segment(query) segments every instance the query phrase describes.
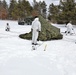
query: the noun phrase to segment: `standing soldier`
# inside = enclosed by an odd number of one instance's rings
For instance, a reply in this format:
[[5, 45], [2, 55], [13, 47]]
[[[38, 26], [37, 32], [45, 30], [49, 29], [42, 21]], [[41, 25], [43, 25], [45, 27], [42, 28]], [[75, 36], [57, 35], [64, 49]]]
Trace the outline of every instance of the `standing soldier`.
[[37, 45], [37, 41], [39, 34], [39, 33], [41, 30], [41, 24], [37, 15], [32, 23], [32, 29], [31, 27], [32, 33], [32, 43], [33, 45]]

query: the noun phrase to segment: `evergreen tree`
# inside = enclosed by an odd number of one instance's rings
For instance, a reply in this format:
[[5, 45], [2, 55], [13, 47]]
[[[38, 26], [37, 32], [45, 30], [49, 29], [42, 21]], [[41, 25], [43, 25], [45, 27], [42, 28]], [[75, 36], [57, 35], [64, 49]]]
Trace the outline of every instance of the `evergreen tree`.
[[8, 9], [8, 6], [6, 1], [4, 0], [3, 0], [2, 4], [4, 8]]
[[60, 15], [59, 14], [60, 19], [66, 21], [64, 22], [70, 21], [70, 20], [74, 22], [75, 19], [76, 21], [76, 17], [74, 16], [76, 16], [75, 12], [76, 14], [76, 5], [75, 0], [68, 0], [65, 2], [64, 2], [61, 0], [60, 3], [60, 7], [62, 8], [60, 8], [62, 11]]
[[23, 12], [22, 4], [22, 0], [18, 0], [18, 4], [17, 8], [18, 14], [17, 12], [18, 18], [23, 18], [23, 14], [22, 16]]
[[48, 14], [52, 14], [50, 16], [54, 21], [55, 19], [57, 23], [66, 23], [68, 21], [72, 21], [72, 23], [76, 23], [75, 21], [76, 19], [76, 5], [75, 0], [65, 0], [67, 1], [60, 0], [60, 4], [56, 6], [56, 5], [51, 4], [49, 7], [49, 11], [50, 13]]
[[[9, 15], [10, 19], [15, 19], [13, 18], [14, 10], [14, 9], [17, 3], [16, 0], [10, 0], [9, 12]], [[17, 14], [17, 13], [16, 12], [16, 14]]]
[[46, 6], [47, 6], [45, 2], [46, 1], [40, 2], [42, 1], [36, 2], [36, 0], [34, 0], [33, 3], [33, 9], [37, 11], [39, 11], [37, 12], [45, 18], [46, 18], [46, 10], [47, 12]]
[[39, 5], [37, 1], [35, 0], [33, 0], [33, 9], [38, 11], [38, 7]]
[[5, 0], [2, 1], [0, 0], [0, 18], [2, 19], [6, 19], [8, 16], [8, 6]]
[[51, 19], [53, 22], [56, 21], [58, 14], [59, 16], [59, 11], [58, 6], [57, 6], [52, 3], [51, 5], [50, 3], [49, 10], [49, 15], [51, 18]]
[[28, 0], [26, 3], [26, 10], [28, 14], [29, 15], [30, 15], [33, 9]]
[[30, 15], [32, 8], [30, 4], [27, 0], [22, 0], [22, 6], [25, 16]]
[[1, 0], [0, 1], [0, 7], [2, 3]]
[[27, 0], [18, 0], [18, 2], [15, 1], [17, 0], [11, 0], [9, 10], [9, 14], [12, 19], [25, 18], [26, 16], [31, 14], [32, 8], [30, 4]]
[[47, 6], [44, 0], [41, 4], [42, 14], [42, 15], [45, 19], [46, 17], [47, 12], [46, 14], [47, 9], [46, 6]]

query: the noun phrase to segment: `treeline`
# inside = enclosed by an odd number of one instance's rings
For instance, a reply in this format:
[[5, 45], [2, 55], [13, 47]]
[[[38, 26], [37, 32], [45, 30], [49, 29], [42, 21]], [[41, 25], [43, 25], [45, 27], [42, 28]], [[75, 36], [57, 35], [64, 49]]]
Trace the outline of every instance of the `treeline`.
[[25, 18], [25, 17], [33, 15], [33, 16], [41, 14], [39, 15], [41, 15], [45, 18], [47, 18], [53, 22], [60, 23], [66, 23], [66, 22], [71, 20], [75, 25], [76, 23], [76, 4], [75, 0], [60, 0], [60, 1], [59, 5], [54, 5], [53, 3], [49, 5], [48, 12], [49, 13], [47, 17], [47, 5], [45, 1], [41, 1], [37, 2], [36, 0], [33, 0], [32, 6], [29, 2], [29, 0], [17, 0], [19, 1], [15, 0], [10, 0], [10, 2], [9, 6], [5, 0], [1, 0], [3, 1], [0, 0], [0, 15], [0, 19], [14, 19], [15, 20], [21, 18]]
[[31, 7], [29, 2], [25, 0], [18, 0], [18, 2], [15, 0], [10, 0], [10, 4], [8, 6], [7, 3], [5, 0], [1, 1], [0, 2], [0, 19], [16, 19], [24, 17], [27, 15], [30, 15], [31, 10], [32, 12], [32, 7]]
[[2, 1], [0, 0], [0, 19], [13, 19], [11, 20], [15, 19], [14, 20], [21, 18], [24, 18], [28, 16], [42, 14], [45, 18], [46, 14], [46, 5], [45, 1], [41, 2], [42, 1], [38, 2], [35, 0], [33, 0], [33, 4], [31, 6], [29, 2], [30, 1], [24, 0], [17, 0], [19, 1], [15, 0], [10, 0], [10, 2], [9, 6], [5, 0]]
[[60, 0], [60, 4], [58, 5], [50, 4], [49, 9], [49, 13], [50, 11], [49, 15], [49, 19], [54, 22], [61, 23], [67, 23], [68, 21], [72, 21], [73, 24], [76, 24], [76, 1], [74, 0], [68, 0], [64, 1]]

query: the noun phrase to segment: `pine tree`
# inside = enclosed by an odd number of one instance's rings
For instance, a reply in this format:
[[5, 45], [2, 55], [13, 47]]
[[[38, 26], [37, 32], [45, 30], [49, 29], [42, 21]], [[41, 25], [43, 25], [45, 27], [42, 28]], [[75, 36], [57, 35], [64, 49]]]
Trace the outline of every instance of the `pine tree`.
[[22, 18], [22, 19], [26, 17], [26, 16], [31, 14], [32, 8], [30, 4], [27, 0], [18, 0], [18, 2], [15, 1], [17, 0], [11, 0], [9, 10], [9, 14], [12, 19], [17, 19]]
[[55, 22], [56, 21], [59, 14], [59, 11], [58, 6], [57, 6], [52, 3], [51, 5], [50, 3], [49, 10], [49, 17], [51, 17], [51, 21]]
[[45, 19], [46, 17], [47, 12], [46, 14], [47, 9], [46, 6], [47, 6], [44, 0], [41, 4], [42, 14], [42, 15]]
[[[13, 17], [13, 13], [15, 12], [13, 12], [15, 7], [17, 3], [16, 0], [10, 0], [9, 12], [9, 17], [10, 19], [14, 19]], [[17, 14], [17, 13], [16, 12], [16, 14]]]
[[4, 0], [3, 0], [2, 4], [5, 9], [8, 9], [8, 6], [6, 1]]
[[51, 4], [49, 8], [50, 8], [49, 11], [51, 13], [48, 13], [52, 15], [50, 15], [51, 19], [56, 20], [57, 23], [66, 23], [68, 21], [72, 21], [73, 25], [74, 24], [76, 23], [75, 21], [76, 19], [75, 15], [76, 17], [76, 5], [75, 0], [60, 0], [60, 4], [56, 6], [56, 5]]
[[47, 11], [46, 5], [47, 6], [45, 2], [46, 1], [40, 2], [42, 1], [36, 2], [36, 0], [34, 0], [33, 3], [33, 9], [35, 10], [41, 15], [45, 18], [46, 18], [46, 13], [47, 15], [46, 11]]
[[0, 7], [2, 3], [1, 0], [0, 1]]
[[33, 9], [38, 11], [39, 4], [38, 3], [36, 0], [33, 0]]
[[70, 21], [74, 22], [76, 19], [75, 15], [76, 16], [75, 12], [76, 14], [76, 5], [75, 0], [68, 0], [65, 2], [64, 2], [61, 0], [60, 5], [62, 11], [60, 15], [58, 16], [62, 18], [59, 19], [65, 20], [65, 22], [72, 20]]
[[0, 2], [0, 18], [3, 19], [7, 19], [8, 15], [8, 6], [5, 0], [1, 1]]
[[32, 10], [32, 6], [30, 5], [29, 1], [25, 0], [23, 0], [22, 3], [24, 11], [25, 16], [30, 15]]

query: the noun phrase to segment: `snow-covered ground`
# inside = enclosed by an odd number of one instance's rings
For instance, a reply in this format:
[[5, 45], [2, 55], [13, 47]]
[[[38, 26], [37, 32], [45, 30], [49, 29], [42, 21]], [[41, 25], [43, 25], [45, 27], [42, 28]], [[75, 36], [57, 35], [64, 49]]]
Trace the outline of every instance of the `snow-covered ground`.
[[[0, 20], [0, 75], [76, 75], [76, 46], [75, 42], [76, 40], [76, 36], [75, 34], [71, 35], [67, 35], [67, 36], [63, 33], [62, 33], [63, 35], [63, 39], [59, 40], [44, 41], [42, 45], [41, 46], [37, 48], [37, 50], [32, 51], [31, 48], [32, 48], [31, 44], [31, 40], [25, 40], [18, 37], [20, 33], [21, 34], [30, 32], [31, 28], [31, 26], [29, 25], [18, 25], [17, 21]], [[64, 32], [66, 29], [65, 25], [60, 25], [54, 24], [54, 26], [56, 26], [61, 29], [60, 30], [61, 32]], [[6, 33], [5, 28], [7, 21], [9, 24], [11, 29], [10, 29], [11, 31]], [[44, 51], [45, 45], [46, 47], [46, 51]], [[76, 26], [74, 29], [76, 33]], [[42, 42], [41, 40], [40, 42]]]

